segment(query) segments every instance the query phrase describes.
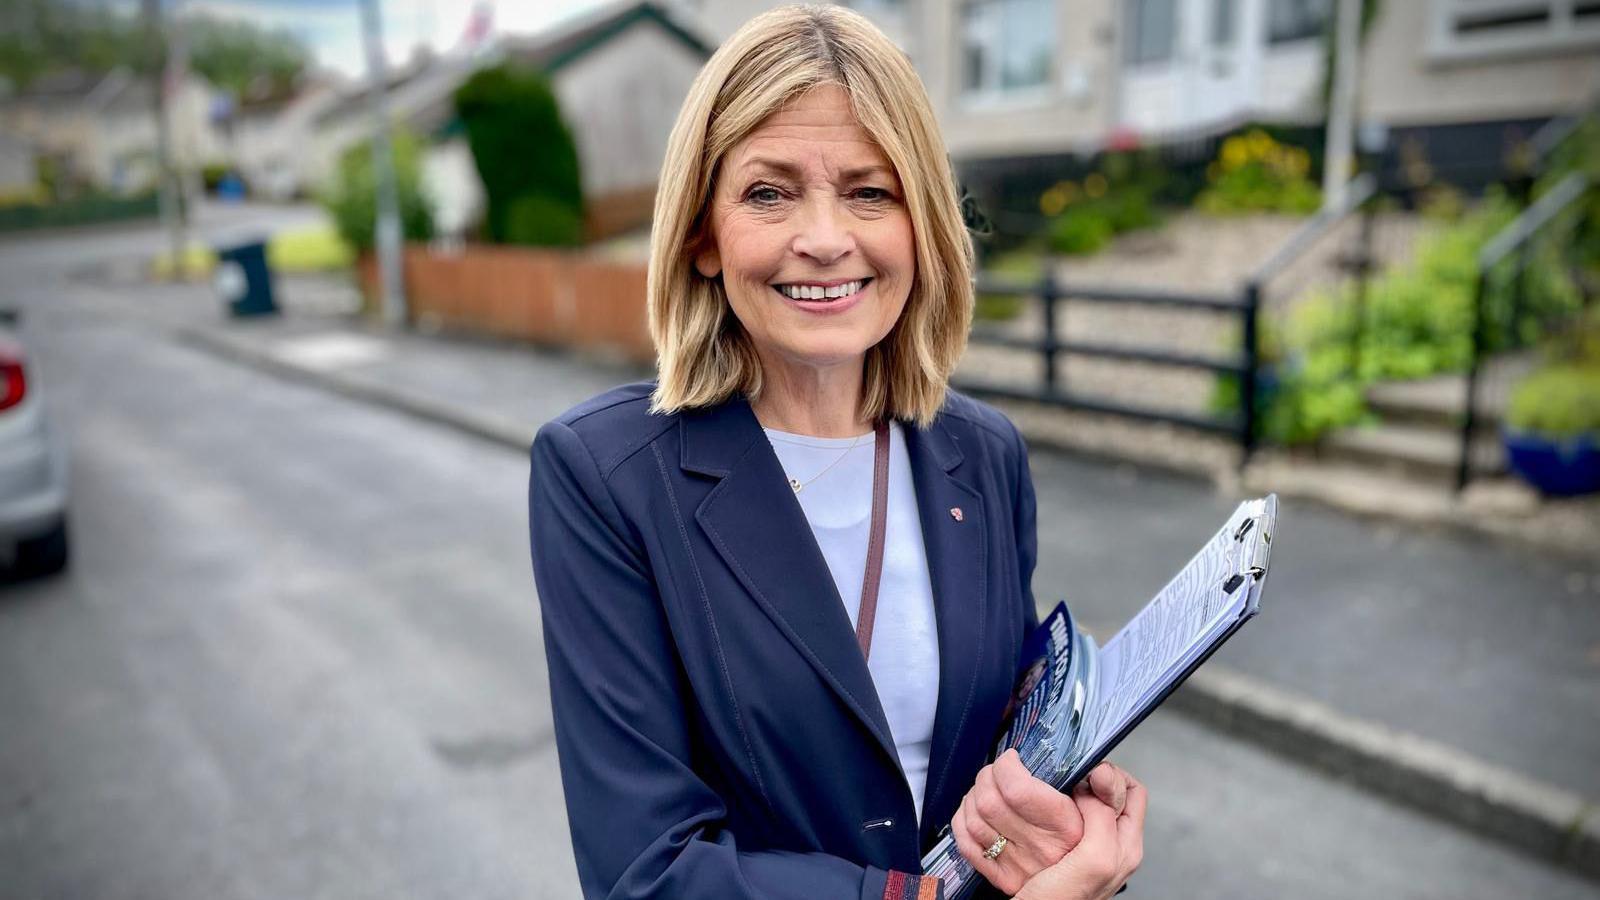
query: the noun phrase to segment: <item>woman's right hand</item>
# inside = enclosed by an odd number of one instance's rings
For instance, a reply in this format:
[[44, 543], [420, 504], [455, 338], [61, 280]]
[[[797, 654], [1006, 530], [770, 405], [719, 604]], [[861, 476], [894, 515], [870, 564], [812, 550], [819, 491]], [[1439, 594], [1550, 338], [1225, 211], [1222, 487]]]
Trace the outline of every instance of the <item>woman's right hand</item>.
[[1120, 814], [1082, 783], [1073, 791], [1072, 798], [1082, 816], [1084, 829], [1082, 840], [1059, 862], [1036, 873], [1015, 896], [1017, 900], [1103, 900], [1112, 896], [1127, 882], [1142, 861], [1143, 829], [1148, 797], [1147, 789], [1131, 776], [1126, 776], [1128, 787], [1125, 807]]

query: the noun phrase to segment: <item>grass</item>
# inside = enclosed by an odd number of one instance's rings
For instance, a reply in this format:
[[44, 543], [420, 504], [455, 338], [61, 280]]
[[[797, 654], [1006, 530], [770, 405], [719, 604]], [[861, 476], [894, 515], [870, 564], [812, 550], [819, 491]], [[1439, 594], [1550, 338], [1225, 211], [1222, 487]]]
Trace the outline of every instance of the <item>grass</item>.
[[[341, 239], [331, 225], [316, 225], [298, 229], [280, 232], [269, 239], [267, 249], [268, 263], [275, 273], [286, 274], [332, 271], [349, 268], [357, 257], [353, 249]], [[194, 242], [183, 253], [179, 272], [169, 251], [159, 254], [150, 262], [150, 272], [155, 279], [166, 280], [180, 274], [189, 277], [205, 277], [210, 275], [217, 262], [216, 254], [210, 246]]]

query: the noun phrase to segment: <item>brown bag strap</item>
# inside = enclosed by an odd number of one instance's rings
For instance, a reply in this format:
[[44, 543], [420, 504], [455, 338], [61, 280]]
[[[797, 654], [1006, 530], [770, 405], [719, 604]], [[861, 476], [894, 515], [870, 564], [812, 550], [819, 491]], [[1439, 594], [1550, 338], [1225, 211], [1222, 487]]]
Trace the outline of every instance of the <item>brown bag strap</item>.
[[872, 507], [868, 551], [856, 628], [858, 640], [864, 658], [869, 657], [883, 562], [887, 512], [888, 479], [890, 456], [889, 428], [887, 422], [879, 422], [875, 428], [875, 454]]

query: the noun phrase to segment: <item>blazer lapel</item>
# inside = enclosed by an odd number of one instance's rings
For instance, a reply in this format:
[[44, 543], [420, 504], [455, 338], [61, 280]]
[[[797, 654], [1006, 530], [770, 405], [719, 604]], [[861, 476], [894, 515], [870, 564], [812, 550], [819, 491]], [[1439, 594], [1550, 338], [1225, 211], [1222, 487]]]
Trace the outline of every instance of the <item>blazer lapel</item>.
[[767, 615], [874, 738], [897, 770], [898, 758], [885, 715], [840, 596], [802, 510], [777, 459], [745, 398], [736, 398], [714, 408], [686, 415], [682, 421], [682, 468], [721, 479], [695, 512], [695, 517], [724, 561]]
[[[941, 415], [927, 429], [905, 428], [934, 600], [940, 659], [939, 690], [923, 809], [943, 808], [934, 800], [947, 790], [965, 791], [970, 785], [948, 783], [953, 750], [967, 721], [967, 714], [974, 701], [982, 654], [991, 641], [987, 633], [987, 531], [982, 493], [969, 481], [971, 466], [963, 467], [964, 457], [949, 418]], [[924, 845], [945, 824], [925, 815], [921, 830]]]

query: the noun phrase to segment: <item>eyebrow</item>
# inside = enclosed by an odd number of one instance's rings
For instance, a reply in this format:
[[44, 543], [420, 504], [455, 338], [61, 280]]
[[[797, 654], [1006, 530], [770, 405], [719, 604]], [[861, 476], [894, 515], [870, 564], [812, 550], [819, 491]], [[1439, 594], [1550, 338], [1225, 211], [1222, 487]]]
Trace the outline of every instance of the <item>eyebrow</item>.
[[[785, 177], [798, 179], [801, 173], [799, 167], [787, 161], [767, 158], [756, 158], [747, 162], [742, 168], [763, 168]], [[843, 181], [853, 181], [875, 173], [891, 174], [892, 170], [886, 165], [873, 163], [865, 166], [843, 170], [841, 174]]]

